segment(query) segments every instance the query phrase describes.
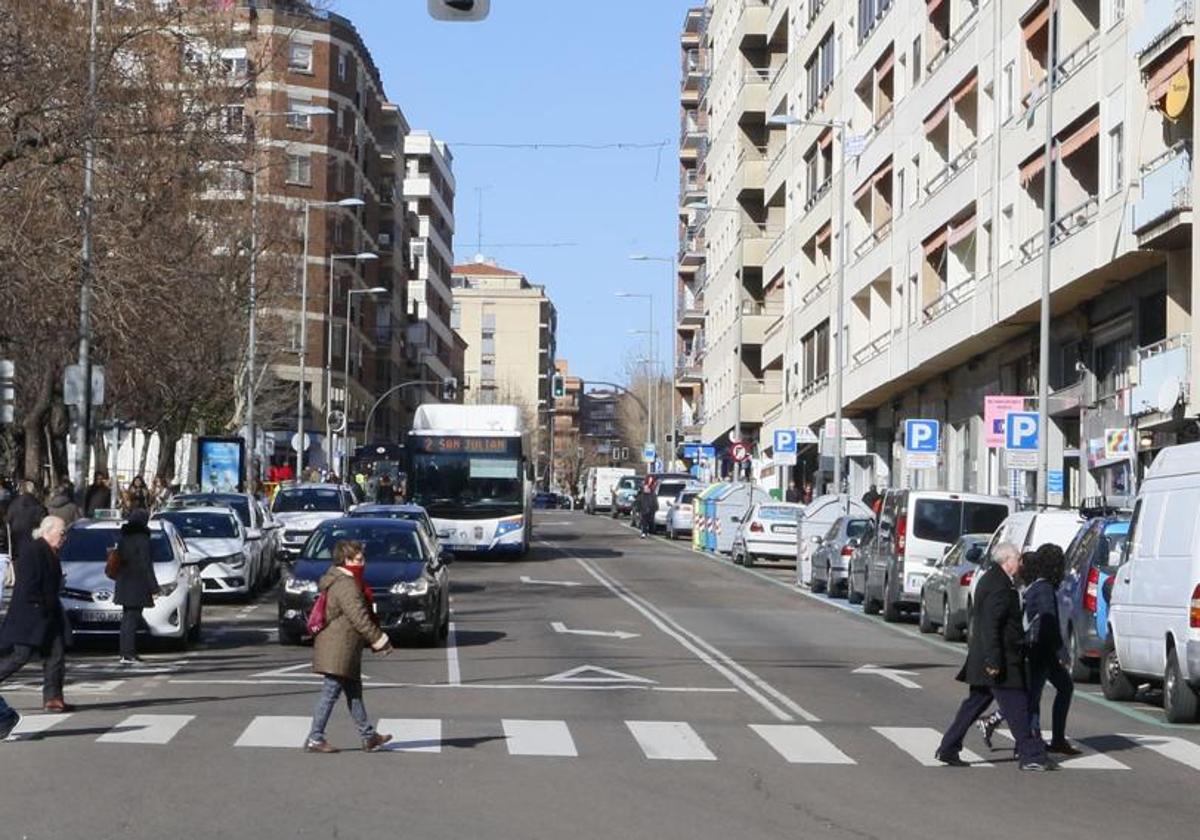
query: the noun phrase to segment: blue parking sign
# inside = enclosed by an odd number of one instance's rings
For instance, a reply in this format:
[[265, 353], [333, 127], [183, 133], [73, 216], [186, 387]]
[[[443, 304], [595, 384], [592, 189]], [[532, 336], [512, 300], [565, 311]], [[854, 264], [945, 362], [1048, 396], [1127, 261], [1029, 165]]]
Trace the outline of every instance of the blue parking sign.
[[1005, 443], [1006, 449], [1020, 451], [1037, 451], [1039, 447], [1039, 418], [1036, 412], [1010, 412], [1006, 415], [1005, 426]]
[[797, 432], [793, 429], [778, 429], [774, 431], [773, 452], [783, 454], [790, 453], [796, 453], [797, 449]]
[[926, 419], [910, 419], [905, 421], [905, 449], [911, 453], [937, 453], [939, 449], [940, 425], [939, 421]]

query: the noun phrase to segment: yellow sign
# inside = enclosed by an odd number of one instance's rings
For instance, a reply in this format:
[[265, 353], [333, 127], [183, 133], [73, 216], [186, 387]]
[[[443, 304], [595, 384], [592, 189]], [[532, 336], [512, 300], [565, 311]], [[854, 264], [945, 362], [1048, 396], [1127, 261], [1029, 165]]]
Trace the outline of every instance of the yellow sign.
[[1167, 117], [1173, 121], [1177, 120], [1182, 115], [1190, 97], [1190, 79], [1188, 69], [1185, 67], [1179, 71], [1169, 80], [1164, 103], [1164, 111]]

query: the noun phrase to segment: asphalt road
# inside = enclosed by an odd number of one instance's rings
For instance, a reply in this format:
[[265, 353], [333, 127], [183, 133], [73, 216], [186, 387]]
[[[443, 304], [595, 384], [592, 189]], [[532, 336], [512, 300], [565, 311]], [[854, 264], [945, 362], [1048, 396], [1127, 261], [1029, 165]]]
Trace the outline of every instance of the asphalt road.
[[402, 647], [388, 658], [366, 655], [367, 708], [396, 739], [393, 751], [364, 755], [344, 708], [336, 711], [328, 733], [339, 755], [307, 755], [300, 750], [319, 680], [308, 672], [310, 649], [278, 646], [272, 595], [252, 604], [207, 604], [202, 643], [186, 654], [154, 652], [147, 667], [131, 673], [114, 667], [112, 650], [82, 650], [72, 655], [68, 694], [79, 709], [67, 716], [39, 716], [36, 668], [0, 690], [27, 718], [19, 734], [0, 748], [0, 838], [228, 838], [412, 836], [426, 838], [892, 838], [1131, 837], [1150, 829], [1165, 836], [1191, 836], [1200, 820], [1200, 727], [1168, 727], [1152, 702], [1111, 705], [1082, 685], [1069, 731], [1087, 753], [1056, 774], [1020, 773], [1001, 737], [989, 752], [975, 732], [966, 741], [980, 765], [965, 769], [931, 766], [933, 746], [964, 692], [953, 679], [965, 649], [918, 633], [914, 624], [891, 625], [794, 588], [791, 566], [743, 569], [662, 539], [644, 540], [623, 524], [578, 513], [538, 512], [536, 550], [518, 563], [462, 559], [453, 566], [453, 643], [443, 648]]

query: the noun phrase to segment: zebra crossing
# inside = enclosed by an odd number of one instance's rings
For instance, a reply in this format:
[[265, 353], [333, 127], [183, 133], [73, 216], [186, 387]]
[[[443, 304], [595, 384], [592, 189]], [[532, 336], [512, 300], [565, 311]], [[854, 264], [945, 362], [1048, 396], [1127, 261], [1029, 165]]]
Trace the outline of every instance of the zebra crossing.
[[[576, 734], [602, 727], [606, 749], [624, 750], [634, 759], [656, 762], [707, 763], [722, 761], [722, 748], [728, 752], [733, 739], [744, 738], [758, 760], [772, 756], [790, 766], [853, 766], [883, 760], [910, 760], [923, 767], [940, 767], [933, 755], [941, 734], [929, 726], [878, 726], [859, 729], [836, 728], [836, 734], [808, 724], [692, 724], [682, 721], [645, 720], [569, 722], [564, 720], [507, 718], [485, 724], [430, 718], [381, 718], [377, 730], [393, 737], [385, 752], [440, 754], [445, 748], [494, 741], [503, 742], [501, 750], [511, 757], [572, 759], [587, 758], [592, 752], [580, 749]], [[99, 745], [169, 746], [188, 728], [218, 725], [226, 730], [226, 738], [216, 737], [216, 744], [237, 749], [297, 749], [309, 734], [309, 716], [261, 715], [242, 722], [214, 721], [187, 714], [133, 714], [96, 726], [93, 714], [77, 712], [63, 715], [26, 715], [7, 740], [11, 742], [35, 741], [55, 734]], [[1200, 744], [1174, 735], [1116, 734], [1075, 742], [1084, 754], [1061, 762], [1065, 770], [1131, 770], [1125, 761], [1140, 753], [1200, 772]], [[996, 750], [997, 761], [964, 749], [962, 756], [976, 769], [994, 768], [1006, 763], [1007, 749]], [[738, 742], [737, 757], [746, 757], [745, 745]], [[203, 742], [214, 741], [208, 728]]]

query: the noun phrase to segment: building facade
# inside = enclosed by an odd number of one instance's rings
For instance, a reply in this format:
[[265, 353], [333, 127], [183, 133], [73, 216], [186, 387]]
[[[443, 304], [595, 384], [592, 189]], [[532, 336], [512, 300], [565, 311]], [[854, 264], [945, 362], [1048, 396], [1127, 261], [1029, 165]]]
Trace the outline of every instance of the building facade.
[[[869, 483], [1032, 494], [1032, 472], [1012, 469], [984, 415], [987, 396], [1023, 397], [1027, 409], [1037, 411], [1040, 295], [1044, 271], [1050, 278], [1049, 406], [1050, 502], [1073, 504], [1095, 496], [1121, 500], [1133, 494], [1138, 473], [1162, 445], [1196, 439], [1195, 352], [1190, 314], [1195, 272], [1191, 247], [1194, 24], [1191, 5], [1164, 0], [1123, 3], [1071, 0], [1047, 1], [893, 0], [711, 0], [703, 10], [711, 70], [701, 103], [709, 122], [706, 188], [711, 210], [686, 217], [705, 241], [704, 376], [705, 438], [712, 440], [738, 419], [758, 432], [758, 476], [778, 482], [769, 458], [772, 430], [805, 426], [821, 433], [841, 394], [850, 489], [859, 492]], [[935, 469], [906, 469], [902, 422], [912, 417], [941, 420], [941, 445]], [[827, 483], [833, 462], [812, 447], [802, 454], [796, 475]], [[711, 361], [740, 358], [740, 372]], [[724, 407], [733, 399], [741, 417]]]
[[584, 467], [588, 462], [588, 452], [583, 445], [581, 421], [584, 382], [580, 377], [570, 375], [568, 360], [558, 358], [555, 362], [555, 373], [563, 378], [563, 396], [551, 398], [554, 410], [553, 419], [553, 469], [552, 488], [573, 494], [577, 491]]

